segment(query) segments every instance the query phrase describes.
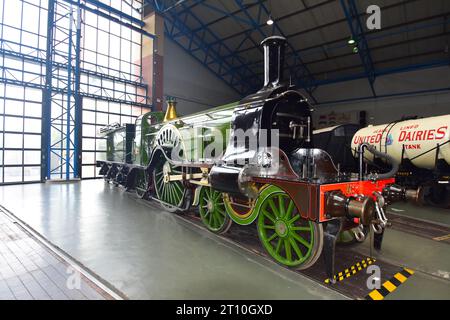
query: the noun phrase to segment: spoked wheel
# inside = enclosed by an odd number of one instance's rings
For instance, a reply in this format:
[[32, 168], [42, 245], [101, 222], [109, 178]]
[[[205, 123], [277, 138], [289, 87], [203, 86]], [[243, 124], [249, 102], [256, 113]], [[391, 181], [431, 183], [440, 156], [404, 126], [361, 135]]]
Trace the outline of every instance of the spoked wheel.
[[179, 208], [183, 206], [186, 193], [186, 189], [182, 182], [181, 178], [182, 174], [181, 167], [172, 165], [170, 162], [165, 159], [158, 162], [153, 172], [153, 179], [157, 198], [161, 201], [161, 205], [168, 211], [173, 212], [180, 210]]
[[202, 187], [200, 191], [199, 200], [199, 211], [201, 219], [205, 226], [211, 231], [215, 233], [221, 234], [227, 232], [231, 225], [232, 221], [226, 213], [225, 206], [222, 193], [219, 192], [209, 187]]
[[135, 190], [137, 196], [142, 199], [147, 195], [148, 189], [148, 176], [146, 171], [141, 169], [137, 171], [136, 175], [136, 179]]
[[257, 224], [259, 237], [268, 254], [280, 264], [298, 269], [305, 269], [313, 265], [317, 260], [321, 253], [323, 245], [323, 230], [322, 225], [301, 218], [300, 214], [291, 198], [281, 189], [275, 186], [270, 186], [263, 190], [258, 198], [255, 208], [259, 213]]

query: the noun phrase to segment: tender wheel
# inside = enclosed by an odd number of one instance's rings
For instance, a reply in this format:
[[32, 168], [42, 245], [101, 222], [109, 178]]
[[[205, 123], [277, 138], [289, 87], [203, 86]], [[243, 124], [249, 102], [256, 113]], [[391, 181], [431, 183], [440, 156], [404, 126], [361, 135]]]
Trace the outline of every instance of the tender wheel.
[[146, 197], [148, 190], [148, 176], [146, 171], [144, 170], [138, 170], [136, 174], [136, 178], [135, 191], [137, 196], [142, 199]]
[[211, 231], [220, 234], [227, 232], [231, 225], [232, 221], [226, 213], [225, 206], [222, 193], [219, 192], [209, 187], [202, 187], [200, 191], [199, 200], [199, 211], [201, 219], [205, 226]]
[[300, 214], [297, 209], [294, 203], [286, 193], [281, 189], [275, 186], [270, 186], [263, 190], [257, 200], [255, 208], [259, 213], [257, 222], [258, 234], [262, 243], [268, 254], [280, 264], [298, 269], [305, 269], [313, 265], [317, 260], [321, 253], [323, 245], [323, 230], [322, 225], [301, 218]]
[[161, 205], [168, 211], [173, 212], [180, 210], [179, 208], [183, 206], [186, 193], [186, 189], [180, 178], [182, 174], [181, 167], [172, 165], [168, 160], [164, 159], [157, 163], [153, 172], [153, 179], [157, 198], [161, 201]]

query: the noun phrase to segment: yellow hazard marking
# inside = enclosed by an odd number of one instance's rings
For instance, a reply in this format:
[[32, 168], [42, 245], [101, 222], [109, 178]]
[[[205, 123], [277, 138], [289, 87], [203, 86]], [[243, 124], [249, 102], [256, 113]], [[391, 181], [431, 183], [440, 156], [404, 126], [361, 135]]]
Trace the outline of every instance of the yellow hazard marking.
[[[365, 268], [369, 265], [373, 264], [376, 260], [371, 258], [367, 258], [346, 269], [342, 272], [340, 272], [333, 276], [333, 279], [337, 281], [341, 281], [353, 275]], [[330, 278], [328, 278], [323, 281], [327, 284], [331, 283]], [[363, 265], [363, 267], [360, 266]]]
[[446, 235], [438, 237], [433, 238], [433, 240], [438, 241], [442, 241], [450, 239], [450, 234], [449, 234], [447, 235]]
[[399, 273], [397, 273], [394, 277], [402, 283], [406, 281], [407, 279], [406, 277]]
[[383, 295], [381, 295], [378, 291], [374, 290], [375, 291], [372, 291], [369, 295], [372, 300], [380, 300], [384, 299]]
[[366, 300], [382, 300], [390, 293], [394, 291], [412, 275], [415, 274], [413, 270], [407, 268], [403, 268], [402, 272], [397, 273], [389, 280], [385, 281], [380, 289], [376, 289], [371, 292], [366, 296]]
[[388, 280], [389, 281], [387, 281], [383, 284], [383, 288], [384, 286], [389, 292], [393, 292], [397, 287]]
[[403, 269], [406, 271], [411, 275], [415, 274], [414, 273], [414, 271], [410, 269], [406, 268]]

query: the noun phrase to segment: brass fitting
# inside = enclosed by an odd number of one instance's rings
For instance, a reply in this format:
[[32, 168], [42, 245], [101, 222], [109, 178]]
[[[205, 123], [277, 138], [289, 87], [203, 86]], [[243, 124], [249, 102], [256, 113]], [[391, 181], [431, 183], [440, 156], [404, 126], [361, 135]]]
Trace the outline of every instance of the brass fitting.
[[338, 190], [329, 192], [326, 196], [326, 213], [332, 217], [338, 217], [359, 218], [362, 225], [369, 225], [375, 216], [375, 204], [374, 200], [370, 197], [364, 197], [359, 199], [345, 196], [341, 191]]
[[409, 189], [402, 187], [398, 185], [393, 184], [386, 186], [383, 190], [383, 197], [390, 203], [401, 201], [406, 201], [411, 202], [417, 204], [421, 204], [423, 200], [423, 188], [419, 187], [416, 189]]

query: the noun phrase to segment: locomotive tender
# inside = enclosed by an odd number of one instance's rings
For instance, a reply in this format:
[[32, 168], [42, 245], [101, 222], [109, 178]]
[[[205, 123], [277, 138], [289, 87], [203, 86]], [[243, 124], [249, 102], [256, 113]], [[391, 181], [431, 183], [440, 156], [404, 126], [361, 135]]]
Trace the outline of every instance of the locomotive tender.
[[[202, 221], [208, 230], [218, 233], [225, 233], [232, 223], [248, 225], [256, 221], [259, 237], [267, 253], [280, 264], [299, 269], [311, 267], [323, 252], [327, 275], [333, 282], [335, 246], [338, 234], [346, 230], [372, 228], [375, 232], [375, 248], [380, 248], [386, 221], [383, 209], [388, 202], [408, 198], [414, 198], [414, 192], [393, 186], [396, 165], [391, 157], [378, 153], [371, 145], [363, 144], [357, 148], [360, 154], [374, 153], [392, 163], [392, 168], [388, 173], [377, 175], [366, 175], [362, 172], [343, 172], [336, 167], [328, 153], [312, 146], [311, 107], [301, 93], [282, 81], [286, 39], [275, 36], [263, 40], [265, 64], [265, 83], [262, 89], [238, 102], [189, 116], [177, 118], [174, 111], [175, 102], [170, 100], [165, 120], [161, 122], [161, 114], [149, 112], [137, 119], [134, 129], [112, 128], [103, 133], [108, 137], [108, 160], [96, 163], [105, 179], [135, 191], [140, 197], [157, 201], [167, 210], [175, 212], [197, 207]], [[119, 140], [118, 130], [125, 134], [124, 142]], [[123, 160], [117, 161], [117, 153], [122, 154]], [[360, 240], [365, 236], [359, 231]], [[217, 132], [222, 133], [223, 140]]]

